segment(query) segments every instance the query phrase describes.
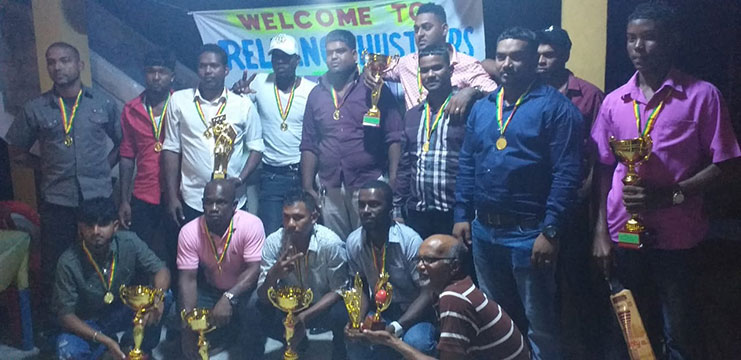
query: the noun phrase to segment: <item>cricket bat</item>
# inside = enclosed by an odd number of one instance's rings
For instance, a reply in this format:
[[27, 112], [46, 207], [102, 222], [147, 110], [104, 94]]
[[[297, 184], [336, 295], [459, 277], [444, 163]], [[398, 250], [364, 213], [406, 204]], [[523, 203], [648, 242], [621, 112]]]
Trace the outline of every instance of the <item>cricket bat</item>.
[[614, 312], [621, 327], [631, 360], [656, 360], [647, 334], [633, 296], [631, 290], [623, 289], [611, 295], [610, 298]]

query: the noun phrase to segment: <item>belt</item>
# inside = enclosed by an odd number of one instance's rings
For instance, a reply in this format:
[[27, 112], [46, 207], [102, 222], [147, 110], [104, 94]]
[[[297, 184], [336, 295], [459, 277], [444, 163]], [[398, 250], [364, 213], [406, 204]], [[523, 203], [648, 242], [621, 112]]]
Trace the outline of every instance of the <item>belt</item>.
[[277, 166], [273, 166], [263, 163], [262, 165], [264, 171], [268, 171], [274, 173], [282, 174], [289, 173], [297, 173], [300, 171], [300, 167], [299, 163], [276, 167]]
[[505, 227], [520, 226], [524, 228], [537, 228], [540, 224], [541, 220], [537, 218], [533, 217], [510, 214], [499, 213], [479, 210], [477, 212], [477, 219], [483, 224], [490, 227]]

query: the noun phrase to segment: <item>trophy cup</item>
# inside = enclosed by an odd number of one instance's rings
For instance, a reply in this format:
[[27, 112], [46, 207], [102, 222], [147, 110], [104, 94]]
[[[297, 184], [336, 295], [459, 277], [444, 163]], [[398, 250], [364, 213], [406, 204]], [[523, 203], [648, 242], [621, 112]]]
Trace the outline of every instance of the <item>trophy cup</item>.
[[146, 286], [139, 285], [131, 286], [121, 285], [119, 291], [122, 302], [132, 309], [135, 313], [133, 320], [133, 333], [134, 345], [133, 349], [129, 352], [128, 357], [131, 360], [139, 360], [143, 359], [143, 353], [140, 348], [144, 335], [144, 321], [143, 317], [147, 311], [151, 310], [155, 306], [164, 299], [164, 295], [162, 289], [156, 289]]
[[363, 325], [363, 328], [373, 330], [384, 330], [386, 327], [386, 323], [381, 317], [381, 313], [389, 308], [392, 298], [393, 288], [389, 280], [389, 274], [385, 271], [380, 274], [378, 282], [376, 284], [374, 294], [374, 298], [376, 305], [376, 313], [372, 316], [367, 316]]
[[363, 289], [363, 283], [358, 272], [355, 274], [354, 281], [354, 286], [351, 288], [342, 292], [342, 296], [350, 319], [350, 329], [354, 331], [360, 331], [361, 317], [360, 311], [361, 305], [361, 300]]
[[[640, 180], [635, 170], [636, 165], [646, 161], [649, 157], [652, 149], [652, 141], [649, 136], [623, 140], [617, 140], [612, 136], [609, 141], [612, 151], [622, 164], [627, 166], [627, 172], [622, 181], [624, 185], [638, 185]], [[630, 218], [618, 234], [618, 246], [630, 249], [638, 249], [642, 247], [641, 236], [645, 231], [645, 227], [640, 221], [638, 214], [633, 213]]]
[[230, 158], [232, 154], [234, 141], [237, 135], [234, 129], [226, 120], [226, 115], [222, 114], [213, 118], [209, 129], [214, 138], [214, 168], [212, 176], [213, 179], [225, 179]]
[[187, 313], [184, 308], [181, 312], [181, 317], [188, 325], [190, 329], [199, 334], [197, 346], [198, 346], [198, 352], [202, 360], [209, 360], [208, 349], [209, 345], [205, 334], [216, 329], [209, 322], [210, 310], [203, 308], [196, 308]]
[[291, 340], [294, 335], [294, 325], [295, 327], [294, 313], [306, 309], [311, 303], [313, 299], [313, 293], [311, 289], [303, 289], [299, 287], [284, 287], [277, 290], [270, 286], [267, 293], [268, 298], [273, 305], [282, 311], [288, 313], [283, 323], [285, 328], [284, 336], [286, 341], [286, 347], [283, 358], [285, 360], [298, 360], [298, 355], [292, 348]]
[[363, 121], [363, 125], [365, 126], [380, 127], [380, 111], [377, 105], [380, 98], [383, 82], [381, 75], [385, 70], [392, 67], [392, 63], [394, 66], [399, 59], [398, 55], [391, 56], [380, 54], [368, 53], [368, 50], [363, 50], [362, 55], [366, 67], [368, 67], [374, 77], [379, 80], [379, 84], [372, 89], [371, 94], [371, 107], [364, 116]]

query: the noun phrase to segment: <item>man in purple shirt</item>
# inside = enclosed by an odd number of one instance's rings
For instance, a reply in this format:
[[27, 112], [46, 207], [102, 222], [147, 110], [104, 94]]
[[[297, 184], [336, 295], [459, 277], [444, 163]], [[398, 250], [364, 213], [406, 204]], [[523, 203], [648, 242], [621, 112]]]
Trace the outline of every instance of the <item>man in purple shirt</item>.
[[309, 94], [304, 116], [301, 146], [301, 159], [302, 185], [305, 191], [319, 198], [314, 185], [315, 176], [318, 169], [320, 186], [323, 196], [322, 213], [325, 225], [336, 233], [344, 240], [351, 231], [358, 227], [357, 189], [368, 181], [381, 178], [386, 172], [390, 183], [394, 185], [400, 156], [402, 127], [401, 116], [391, 93], [387, 87], [383, 87], [378, 105], [381, 115], [380, 124], [376, 126], [363, 125], [363, 117], [371, 105], [370, 89], [364, 86], [358, 72], [357, 64], [356, 37], [348, 30], [333, 30], [327, 34], [325, 47], [328, 72], [319, 78], [319, 83]]
[[[662, 357], [662, 334], [669, 359], [704, 359], [701, 347], [697, 342], [695, 315], [698, 311], [693, 298], [693, 282], [697, 281], [692, 265], [697, 256], [697, 245], [704, 239], [708, 226], [707, 216], [703, 213], [703, 192], [721, 182], [737, 164], [741, 155], [722, 96], [714, 86], [685, 74], [673, 67], [674, 51], [678, 43], [674, 10], [660, 3], [645, 3], [638, 6], [628, 19], [627, 32], [627, 50], [637, 72], [628, 82], [605, 98], [592, 131], [602, 169], [598, 171], [596, 187], [599, 204], [593, 252], [607, 271], [614, 252], [617, 265], [617, 277], [632, 291], [657, 357]], [[648, 133], [653, 141], [651, 157], [636, 169], [642, 181], [640, 185], [624, 186], [621, 180], [626, 175], [626, 166], [617, 163], [609, 147], [609, 138], [628, 139], [639, 137], [642, 132]], [[613, 249], [620, 229], [627, 222], [631, 212], [640, 214], [644, 224], [652, 232], [641, 250]], [[653, 131], [646, 125], [649, 117], [653, 118]]]

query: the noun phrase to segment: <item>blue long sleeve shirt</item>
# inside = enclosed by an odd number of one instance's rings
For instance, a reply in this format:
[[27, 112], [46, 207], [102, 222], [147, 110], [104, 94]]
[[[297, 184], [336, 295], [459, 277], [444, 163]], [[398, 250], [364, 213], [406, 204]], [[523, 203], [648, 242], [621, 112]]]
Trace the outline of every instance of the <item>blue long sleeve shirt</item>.
[[[532, 89], [523, 99], [504, 134], [508, 144], [504, 150], [497, 150], [494, 143], [501, 136], [496, 119], [496, 95], [499, 89], [475, 103], [468, 118], [463, 146], [460, 152], [459, 171], [456, 181], [456, 200], [454, 216], [456, 222], [473, 221], [476, 209], [517, 216], [543, 219], [543, 226], [553, 225], [560, 229], [564, 214], [576, 197], [576, 191], [580, 183], [580, 173], [583, 132], [583, 119], [577, 108], [564, 96], [552, 87], [541, 84], [534, 84]], [[510, 104], [502, 110], [505, 121], [514, 108], [514, 104]]]

